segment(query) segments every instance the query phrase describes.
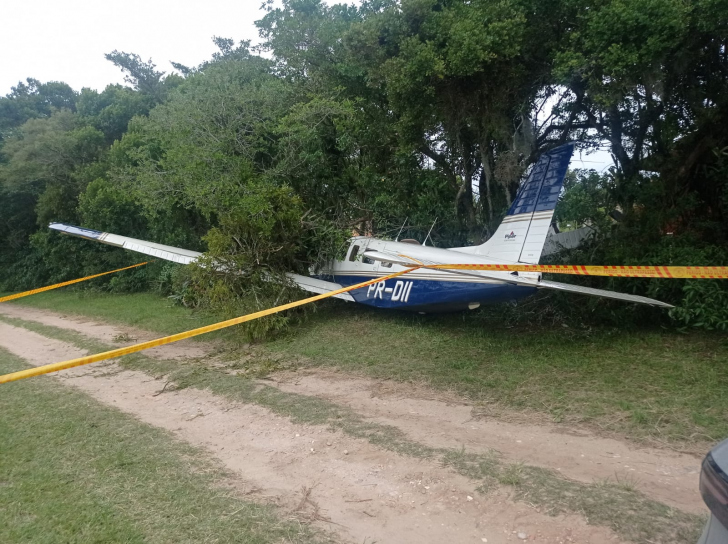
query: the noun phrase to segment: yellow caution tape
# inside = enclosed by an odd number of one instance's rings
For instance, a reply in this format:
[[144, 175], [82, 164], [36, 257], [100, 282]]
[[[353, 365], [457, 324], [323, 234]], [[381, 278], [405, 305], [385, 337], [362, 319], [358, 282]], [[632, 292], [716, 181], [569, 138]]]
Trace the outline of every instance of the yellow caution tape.
[[239, 324], [330, 297], [342, 293], [354, 290], [409, 273], [420, 267], [414, 267], [385, 276], [308, 298], [221, 322], [211, 325], [130, 346], [92, 355], [24, 370], [0, 376], [0, 384], [45, 374], [110, 359], [200, 335]]
[[534, 272], [579, 275], [648, 278], [683, 278], [706, 279], [728, 279], [728, 267], [722, 266], [604, 266], [578, 265], [536, 265], [514, 264], [439, 264], [423, 266], [429, 269], [464, 270], [476, 270], [510, 272]]
[[[421, 263], [399, 272], [301, 300], [203, 327], [131, 346], [71, 360], [47, 365], [0, 376], [0, 384], [106, 360], [152, 348], [200, 335], [250, 321], [343, 293], [361, 288], [405, 274], [421, 268], [453, 270], [481, 270], [507, 272], [534, 272], [581, 275], [651, 278], [687, 278], [728, 279], [728, 267], [672, 266], [607, 266], [561, 265], [489, 264], [450, 264], [428, 265]], [[141, 266], [148, 263], [140, 263], [132, 266], [1, 298], [0, 302], [22, 297], [120, 271]]]
[[148, 261], [130, 266], [106, 272], [64, 282], [36, 289], [10, 295], [4, 297], [0, 297], [0, 303], [9, 301], [47, 291], [66, 286], [106, 275], [142, 266], [148, 264]]

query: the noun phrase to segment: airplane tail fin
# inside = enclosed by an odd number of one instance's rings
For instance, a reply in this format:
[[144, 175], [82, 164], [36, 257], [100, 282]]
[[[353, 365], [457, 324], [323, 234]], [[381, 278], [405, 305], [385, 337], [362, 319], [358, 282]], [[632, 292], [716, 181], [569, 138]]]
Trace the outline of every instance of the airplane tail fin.
[[[559, 147], [542, 155], [519, 190], [518, 194], [507, 214], [493, 236], [484, 244], [472, 248], [467, 252], [505, 261], [537, 264], [540, 258], [575, 144], [571, 143]], [[459, 252], [466, 249], [459, 247]]]

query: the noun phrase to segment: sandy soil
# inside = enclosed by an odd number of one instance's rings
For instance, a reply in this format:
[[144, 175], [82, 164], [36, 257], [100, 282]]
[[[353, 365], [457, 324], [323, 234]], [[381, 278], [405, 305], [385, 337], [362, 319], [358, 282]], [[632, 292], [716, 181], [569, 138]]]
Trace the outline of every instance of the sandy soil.
[[609, 479], [628, 482], [647, 495], [664, 503], [690, 512], [705, 513], [706, 507], [700, 496], [698, 486], [701, 460], [693, 456], [650, 448], [639, 448], [617, 440], [595, 436], [585, 431], [573, 432], [563, 427], [540, 423], [536, 425], [515, 424], [482, 417], [473, 418], [472, 407], [466, 404], [418, 398], [416, 388], [401, 386], [392, 387], [369, 379], [355, 379], [338, 373], [315, 370], [277, 376], [277, 386], [284, 391], [321, 397], [349, 407], [373, 421], [397, 427], [413, 440], [433, 447], [464, 448], [472, 453], [495, 450], [508, 460], [556, 470], [568, 478], [584, 482]]
[[[505, 492], [497, 492], [484, 497], [475, 491], [475, 483], [436, 464], [382, 451], [364, 441], [352, 439], [318, 426], [296, 425], [257, 406], [237, 405], [202, 391], [188, 390], [159, 393], [162, 384], [143, 373], [121, 370], [111, 362], [93, 367], [81, 367], [57, 373], [57, 378], [147, 423], [169, 430], [181, 439], [205, 449], [238, 476], [232, 484], [248, 495], [277, 503], [292, 516], [311, 521], [332, 531], [344, 541], [394, 543], [485, 542], [496, 543], [528, 541], [550, 543], [580, 542], [603, 543], [620, 542], [609, 529], [588, 526], [580, 515], [549, 517], [526, 505], [510, 501]], [[86, 353], [69, 344], [48, 338], [24, 329], [0, 322], [0, 345], [34, 365], [81, 356]]]
[[[155, 333], [129, 326], [111, 325], [76, 316], [70, 316], [44, 310], [24, 307], [11, 304], [1, 304], [0, 309], [0, 315], [32, 321], [46, 325], [75, 331], [91, 338], [99, 340], [115, 347], [124, 347], [159, 338], [165, 335]], [[151, 349], [144, 352], [150, 357], [164, 360], [202, 357], [214, 350], [214, 343], [187, 340], [183, 340], [169, 345]]]
[[[434, 447], [464, 448], [473, 452], [497, 451], [509, 460], [556, 470], [566, 477], [583, 482], [610, 480], [626, 481], [650, 497], [686, 511], [697, 513], [708, 512], [699, 494], [698, 485], [701, 459], [692, 455], [676, 453], [667, 449], [643, 448], [614, 439], [599, 437], [582, 430], [575, 430], [539, 421], [537, 425], [507, 422], [501, 419], [474, 417], [472, 407], [456, 398], [410, 385], [351, 377], [340, 373], [316, 370], [276, 375], [276, 382], [266, 381], [267, 385], [275, 385], [284, 391], [316, 396], [347, 406], [373, 421], [397, 427], [413, 440]], [[92, 338], [122, 346], [154, 338], [154, 334], [131, 327], [105, 324], [82, 318], [14, 305], [0, 305], [0, 314], [76, 331]], [[146, 351], [146, 356], [169, 359], [201, 357], [214, 349], [214, 344], [187, 340]], [[136, 340], [119, 342], [118, 337], [125, 336]]]

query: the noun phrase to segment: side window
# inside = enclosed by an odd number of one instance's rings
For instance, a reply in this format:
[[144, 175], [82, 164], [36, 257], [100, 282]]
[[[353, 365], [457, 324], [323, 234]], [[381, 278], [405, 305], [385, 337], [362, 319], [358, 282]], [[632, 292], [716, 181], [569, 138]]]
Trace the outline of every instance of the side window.
[[352, 262], [356, 261], [360, 246], [358, 245], [354, 245], [350, 252], [349, 261], [353, 261]]
[[375, 261], [366, 256], [364, 256], [362, 260], [363, 263], [366, 264], [371, 265], [375, 264]]
[[386, 263], [384, 261], [381, 265], [381, 266], [386, 268], [390, 268], [392, 267], [392, 263], [390, 262]]

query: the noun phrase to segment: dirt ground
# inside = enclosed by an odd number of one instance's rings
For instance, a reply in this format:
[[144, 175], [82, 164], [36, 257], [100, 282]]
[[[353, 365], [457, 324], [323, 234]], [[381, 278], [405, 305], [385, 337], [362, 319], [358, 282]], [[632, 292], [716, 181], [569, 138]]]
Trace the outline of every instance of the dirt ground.
[[[475, 490], [478, 484], [435, 462], [396, 454], [320, 426], [297, 425], [259, 406], [237, 404], [204, 391], [189, 389], [160, 393], [163, 384], [143, 373], [124, 370], [111, 362], [59, 372], [56, 378], [152, 425], [167, 429], [180, 439], [205, 449], [236, 476], [230, 484], [251, 499], [276, 503], [290, 516], [307, 521], [334, 533], [343, 542], [373, 543], [500, 542], [586, 543], [621, 542], [608, 528], [592, 526], [580, 515], [550, 517], [531, 505], [512, 500], [506, 487], [483, 496]], [[321, 398], [349, 407], [368, 420], [397, 427], [410, 439], [432, 447], [465, 448], [473, 453], [496, 450], [504, 460], [553, 469], [569, 479], [585, 482], [612, 480], [627, 481], [649, 497], [688, 512], [706, 512], [698, 491], [700, 459], [668, 450], [639, 448], [631, 444], [549, 424], [525, 424], [474, 415], [471, 405], [417, 387], [384, 383], [325, 371], [274, 374], [275, 382], [265, 381], [284, 391]], [[86, 354], [75, 346], [0, 322], [0, 345], [36, 366]], [[154, 338], [150, 333], [12, 305], [3, 305], [0, 314], [72, 330], [109, 343], [120, 338], [136, 338], [128, 343]], [[145, 352], [149, 357], [186, 358], [202, 356], [214, 346], [188, 341]]]

